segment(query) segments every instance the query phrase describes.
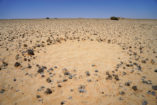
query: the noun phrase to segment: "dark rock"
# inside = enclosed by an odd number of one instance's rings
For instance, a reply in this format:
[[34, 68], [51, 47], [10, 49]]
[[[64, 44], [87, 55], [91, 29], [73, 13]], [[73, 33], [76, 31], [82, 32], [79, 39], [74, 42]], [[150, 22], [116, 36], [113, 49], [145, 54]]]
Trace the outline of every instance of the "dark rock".
[[124, 95], [125, 93], [126, 92], [122, 91], [118, 93], [121, 95]]
[[5, 91], [5, 89], [1, 89], [0, 92], [2, 95]]
[[136, 91], [138, 90], [137, 87], [137, 86], [132, 86], [132, 88], [135, 92]]
[[48, 70], [52, 71], [55, 69], [51, 68]]
[[90, 82], [93, 80], [89, 79], [86, 81]]
[[6, 62], [2, 62], [4, 67], [8, 66], [8, 63]]
[[36, 95], [36, 98], [41, 98], [41, 96], [40, 95]]
[[25, 47], [27, 47], [27, 44], [22, 45]]
[[57, 86], [61, 88], [62, 87], [61, 84], [57, 84], [59, 85]]
[[150, 89], [147, 93], [147, 94], [155, 96], [156, 93], [154, 91], [150, 91]]
[[98, 70], [95, 70], [95, 72], [98, 72]]
[[155, 60], [153, 58], [151, 61], [152, 64], [155, 64]]
[[16, 78], [14, 78], [13, 81], [16, 81]]
[[108, 75], [106, 78], [106, 80], [112, 80], [112, 75]]
[[90, 66], [94, 67], [97, 65], [93, 64]]
[[80, 85], [80, 87], [78, 89], [80, 93], [85, 93], [86, 92], [85, 87], [85, 85]]
[[145, 99], [142, 103], [142, 105], [147, 105], [148, 103]]
[[18, 62], [17, 61], [14, 65], [15, 67], [19, 67], [21, 64]]
[[27, 51], [28, 55], [32, 55], [30, 56], [35, 55], [33, 50], [32, 49], [28, 49]]
[[62, 100], [61, 105], [64, 105], [65, 103], [65, 101], [63, 101]]
[[56, 69], [59, 67], [55, 66], [53, 67]]
[[117, 80], [119, 80], [119, 76], [117, 75], [114, 76], [115, 80], [119, 81]]
[[70, 72], [66, 71], [65, 70], [64, 75], [70, 75]]
[[143, 60], [140, 62], [145, 63], [146, 63], [146, 60]]
[[90, 72], [88, 71], [86, 71], [86, 76], [90, 76]]
[[53, 81], [49, 78], [48, 78], [45, 80], [49, 83], [51, 83]]
[[63, 79], [63, 82], [69, 81], [67, 79]]
[[106, 76], [106, 80], [112, 80], [112, 74], [111, 76], [109, 72], [106, 72], [107, 78]]
[[123, 71], [123, 75], [126, 75], [128, 73], [124, 72]]
[[71, 75], [69, 75], [69, 79], [72, 79], [74, 77]]
[[140, 72], [142, 69], [140, 65], [136, 63], [133, 63], [137, 68]]
[[39, 67], [38, 71], [36, 72], [40, 73], [43, 73], [46, 68], [43, 66], [44, 67]]
[[45, 75], [41, 75], [41, 77], [45, 77]]
[[142, 79], [142, 83], [147, 84], [152, 84], [152, 81], [151, 80], [145, 81], [147, 80]]
[[29, 69], [32, 68], [32, 67], [29, 63], [28, 66]]
[[157, 85], [153, 85], [152, 88], [153, 90], [157, 90]]
[[45, 94], [52, 94], [52, 90], [48, 88], [47, 88], [45, 92]]
[[126, 86], [130, 86], [130, 82], [126, 82], [125, 85]]
[[153, 71], [157, 73], [157, 69], [156, 69]]

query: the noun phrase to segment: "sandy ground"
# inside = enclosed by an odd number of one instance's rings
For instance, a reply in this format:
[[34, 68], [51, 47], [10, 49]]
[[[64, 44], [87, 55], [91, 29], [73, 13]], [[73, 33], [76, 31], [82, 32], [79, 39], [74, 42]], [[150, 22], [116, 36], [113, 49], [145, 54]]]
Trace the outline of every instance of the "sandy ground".
[[36, 20], [0, 20], [0, 105], [157, 105], [157, 20], [121, 20], [117, 21], [104, 19], [48, 19], [50, 20], [42, 19]]

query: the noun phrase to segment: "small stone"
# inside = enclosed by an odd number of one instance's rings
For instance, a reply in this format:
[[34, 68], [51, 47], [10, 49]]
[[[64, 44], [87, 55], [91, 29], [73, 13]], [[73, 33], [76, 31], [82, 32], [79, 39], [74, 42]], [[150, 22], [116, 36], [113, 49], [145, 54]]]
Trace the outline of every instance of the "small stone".
[[30, 56], [35, 55], [33, 50], [32, 49], [28, 49], [27, 51], [28, 55], [32, 55]]
[[106, 80], [112, 80], [112, 75], [109, 74], [109, 72], [106, 72], [107, 78], [106, 76]]
[[74, 77], [71, 75], [69, 75], [69, 79], [72, 79]]
[[45, 77], [45, 75], [41, 75], [41, 77]]
[[93, 80], [89, 79], [86, 81], [90, 82]]
[[117, 75], [113, 76], [116, 78], [114, 79], [118, 81], [119, 80], [119, 76]]
[[90, 75], [89, 71], [86, 71], [86, 76], [90, 76]]
[[8, 66], [8, 63], [6, 62], [2, 62], [4, 67]]
[[125, 93], [126, 92], [122, 91], [118, 93], [121, 95], [124, 95]]
[[55, 66], [53, 67], [56, 69], [59, 67]]
[[44, 69], [43, 68], [39, 68], [37, 72], [39, 73], [43, 73], [44, 71]]
[[130, 82], [126, 82], [125, 85], [126, 86], [130, 86]]
[[15, 67], [19, 67], [21, 64], [18, 62], [17, 61], [14, 65]]
[[85, 93], [86, 92], [85, 87], [84, 85], [80, 85], [80, 87], [78, 89], [80, 93]]
[[123, 71], [123, 75], [126, 75], [128, 73], [124, 72]]
[[140, 62], [145, 63], [146, 63], [146, 60], [143, 60]]
[[150, 91], [146, 92], [150, 95], [156, 96], [154, 95], [157, 94], [153, 91], [148, 90]]
[[95, 72], [98, 72], [98, 70], [95, 70]]
[[153, 71], [157, 73], [157, 69], [156, 69]]
[[29, 63], [28, 66], [29, 69], [32, 68], [32, 67]]
[[49, 78], [48, 78], [45, 80], [49, 83], [51, 83], [53, 81]]
[[68, 79], [63, 79], [63, 82], [66, 82], [67, 80]]
[[61, 88], [62, 87], [61, 84], [58, 84], [58, 87]]
[[63, 101], [62, 100], [61, 105], [64, 105], [65, 103], [65, 101]]
[[132, 89], [135, 91], [137, 91], [137, 86], [132, 86]]
[[47, 88], [45, 92], [47, 94], [52, 94], [52, 90], [48, 88]]
[[5, 89], [1, 89], [0, 92], [1, 94], [5, 92]]
[[66, 71], [65, 73], [64, 71], [64, 75], [70, 75], [70, 72]]
[[16, 78], [14, 78], [13, 81], [16, 81]]
[[145, 99], [142, 103], [142, 105], [147, 105], [148, 103]]
[[153, 85], [152, 88], [153, 90], [157, 90], [157, 85]]
[[41, 96], [40, 95], [36, 95], [36, 98], [41, 98]]
[[93, 64], [90, 66], [94, 67], [97, 65]]

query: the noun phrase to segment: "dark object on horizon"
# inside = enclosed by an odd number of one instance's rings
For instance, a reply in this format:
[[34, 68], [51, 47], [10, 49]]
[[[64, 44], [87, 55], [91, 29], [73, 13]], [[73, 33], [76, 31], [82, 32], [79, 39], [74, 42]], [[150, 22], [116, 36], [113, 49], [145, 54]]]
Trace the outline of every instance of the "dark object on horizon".
[[46, 17], [46, 19], [51, 19], [48, 17]]
[[119, 18], [117, 17], [112, 16], [112, 17], [109, 18], [112, 20], [119, 20]]

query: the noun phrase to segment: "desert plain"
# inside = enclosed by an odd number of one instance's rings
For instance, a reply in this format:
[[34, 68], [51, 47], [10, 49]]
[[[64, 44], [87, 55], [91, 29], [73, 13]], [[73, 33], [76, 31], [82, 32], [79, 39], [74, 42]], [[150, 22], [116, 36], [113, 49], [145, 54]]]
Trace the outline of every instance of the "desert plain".
[[0, 20], [0, 105], [157, 105], [157, 20], [119, 19], [121, 20], [97, 19], [27, 19], [16, 19], [14, 20]]

